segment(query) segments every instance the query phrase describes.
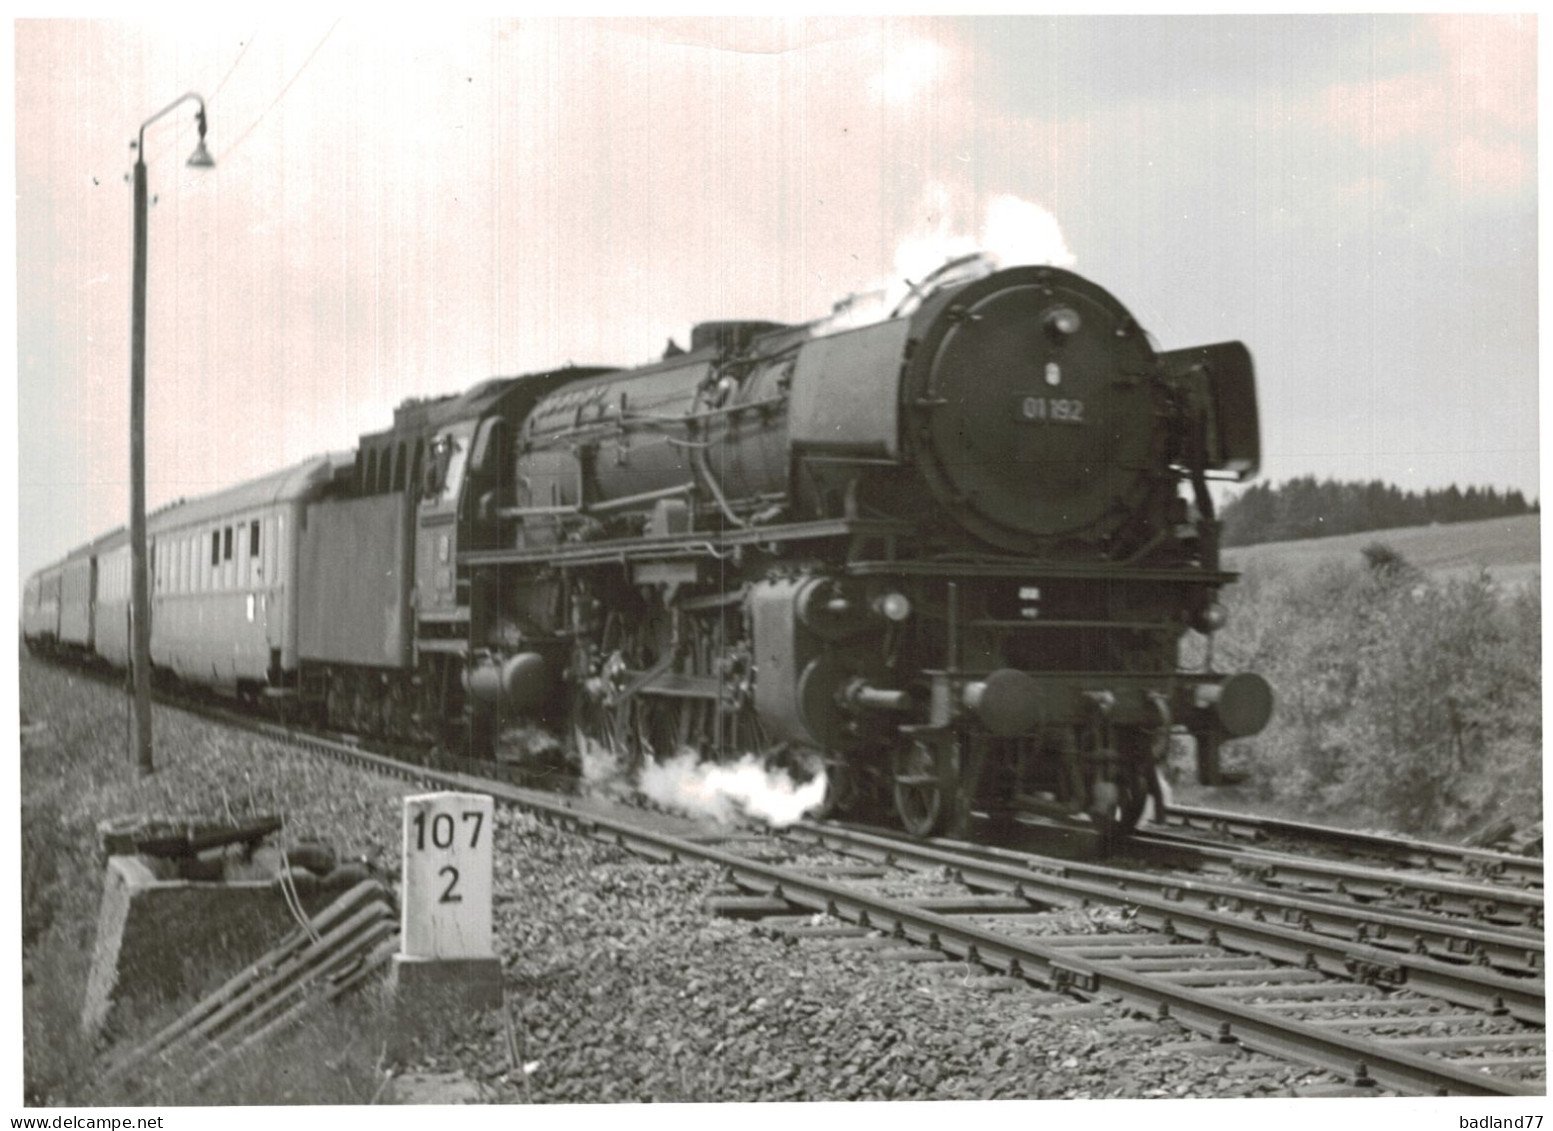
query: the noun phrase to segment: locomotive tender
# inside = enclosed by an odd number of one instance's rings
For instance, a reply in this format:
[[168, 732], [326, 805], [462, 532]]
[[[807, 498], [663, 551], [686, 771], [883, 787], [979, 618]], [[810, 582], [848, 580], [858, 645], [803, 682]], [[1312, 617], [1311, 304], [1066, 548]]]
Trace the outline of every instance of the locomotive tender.
[[[1194, 736], [1201, 780], [1217, 782], [1220, 742], [1261, 730], [1272, 695], [1259, 675], [1179, 670], [1178, 645], [1188, 629], [1211, 634], [1225, 619], [1216, 593], [1236, 575], [1221, 570], [1209, 476], [1246, 479], [1257, 471], [1259, 444], [1252, 360], [1238, 341], [1159, 353], [1124, 307], [1102, 288], [1062, 268], [993, 269], [972, 256], [931, 275], [889, 319], [834, 332], [830, 323], [711, 322], [695, 327], [689, 349], [636, 369], [573, 368], [488, 381], [459, 396], [403, 404], [386, 431], [362, 437], [352, 462], [320, 461], [153, 516], [153, 661], [186, 679], [302, 701], [339, 727], [387, 737], [452, 742], [492, 755], [514, 729], [536, 724], [632, 759], [668, 757], [686, 746], [723, 759], [758, 752], [827, 772], [826, 812], [864, 813], [891, 804], [906, 829], [920, 835], [964, 826], [971, 809], [1086, 814], [1107, 838], [1134, 826], [1159, 785], [1155, 765], [1178, 728]], [[49, 599], [63, 620], [68, 603], [54, 572], [30, 580], [23, 632], [40, 642]], [[225, 570], [234, 529], [240, 561]]]

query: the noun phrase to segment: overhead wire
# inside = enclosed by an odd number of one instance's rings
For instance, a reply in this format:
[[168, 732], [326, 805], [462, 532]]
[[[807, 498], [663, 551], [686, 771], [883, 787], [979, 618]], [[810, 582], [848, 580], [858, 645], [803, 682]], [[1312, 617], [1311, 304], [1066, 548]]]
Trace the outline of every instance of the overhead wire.
[[211, 96], [210, 101], [214, 102], [220, 92], [242, 61], [258, 32], [259, 28], [256, 27], [245, 40], [242, 44], [242, 48], [232, 66], [218, 84]]
[[328, 40], [339, 23], [342, 17], [337, 17], [320, 39], [297, 70], [281, 89], [272, 101], [260, 114], [251, 125], [240, 134], [230, 145], [223, 147], [223, 156], [229, 159], [233, 154], [281, 101], [318, 54]]

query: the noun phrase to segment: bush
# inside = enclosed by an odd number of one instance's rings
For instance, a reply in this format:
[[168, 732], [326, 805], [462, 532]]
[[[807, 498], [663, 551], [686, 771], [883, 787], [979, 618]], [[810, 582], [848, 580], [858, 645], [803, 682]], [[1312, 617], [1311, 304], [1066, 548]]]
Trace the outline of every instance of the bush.
[[1262, 797], [1317, 818], [1343, 819], [1415, 834], [1460, 835], [1491, 818], [1510, 817], [1520, 824], [1541, 819], [1540, 595], [1535, 586], [1504, 591], [1485, 574], [1469, 581], [1431, 582], [1382, 544], [1364, 549], [1365, 566], [1331, 563], [1295, 577], [1266, 569], [1249, 574], [1228, 596], [1233, 615], [1220, 646], [1233, 656], [1232, 668], [1258, 671], [1268, 678], [1277, 696], [1277, 710], [1266, 732], [1239, 747]]

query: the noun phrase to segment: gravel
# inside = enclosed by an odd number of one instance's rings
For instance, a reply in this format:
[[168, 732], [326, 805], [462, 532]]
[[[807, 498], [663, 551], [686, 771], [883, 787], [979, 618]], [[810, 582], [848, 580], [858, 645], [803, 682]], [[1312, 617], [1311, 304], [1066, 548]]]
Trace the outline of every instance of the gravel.
[[[482, 1099], [541, 1102], [1058, 1098], [1281, 1095], [1331, 1078], [1223, 1049], [1173, 1026], [1129, 1017], [1120, 1009], [1086, 1010], [953, 964], [884, 961], [870, 948], [829, 940], [796, 941], [755, 924], [714, 918], [702, 906], [720, 884], [716, 868], [694, 864], [660, 865], [549, 827], [529, 815], [502, 810], [498, 815], [494, 923], [506, 981], [507, 1015], [476, 1015], [409, 1047], [400, 1074], [478, 1082]], [[23, 805], [55, 807], [73, 836], [127, 810], [202, 814], [284, 811], [290, 835], [323, 839], [397, 869], [401, 794], [417, 790], [159, 709], [156, 717], [159, 770], [150, 780], [136, 777], [124, 751], [126, 701], [118, 692], [23, 659]], [[1107, 912], [1067, 911], [1052, 929], [1098, 926]]]

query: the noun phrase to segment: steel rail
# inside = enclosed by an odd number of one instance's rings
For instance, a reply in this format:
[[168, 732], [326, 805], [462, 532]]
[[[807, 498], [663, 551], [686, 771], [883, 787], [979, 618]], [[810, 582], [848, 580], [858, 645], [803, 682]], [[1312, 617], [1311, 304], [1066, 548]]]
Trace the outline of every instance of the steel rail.
[[1235, 1040], [1248, 1047], [1357, 1078], [1370, 1077], [1391, 1088], [1424, 1094], [1440, 1091], [1474, 1095], [1540, 1095], [1538, 1086], [1477, 1073], [1449, 1062], [1433, 1060], [1262, 1011], [1250, 1005], [1027, 940], [1017, 940], [900, 902], [702, 847], [695, 854], [723, 865], [731, 875], [770, 884], [770, 894], [794, 904], [873, 927], [891, 924], [896, 935], [960, 957], [1060, 989], [1076, 986], [1089, 994], [1116, 994], [1130, 1007], [1169, 1016], [1197, 1031]]
[[[356, 748], [304, 735], [303, 744], [318, 751], [409, 780], [461, 790], [477, 790], [583, 834], [665, 861], [698, 860], [719, 865], [732, 880], [796, 906], [873, 927], [889, 926], [896, 935], [954, 956], [1052, 987], [1119, 996], [1130, 1008], [1171, 1017], [1190, 1028], [1280, 1057], [1358, 1078], [1368, 1077], [1385, 1086], [1422, 1095], [1443, 1092], [1471, 1095], [1536, 1095], [1540, 1086], [1475, 1072], [1453, 1063], [1369, 1042], [1207, 992], [1030, 941], [1010, 938], [901, 901], [876, 895], [597, 814], [584, 813], [562, 800], [465, 773], [411, 765]], [[299, 737], [280, 727], [271, 727], [292, 742]]]
[[1543, 979], [1509, 977], [1477, 966], [1457, 966], [1419, 955], [1398, 953], [1361, 942], [1336, 939], [1303, 930], [1196, 907], [1161, 894], [1151, 895], [1136, 890], [1135, 881], [1153, 879], [1120, 872], [1113, 882], [1068, 877], [1064, 868], [1020, 868], [867, 833], [810, 826], [800, 832], [804, 840], [891, 863], [908, 860], [922, 867], [950, 867], [969, 885], [1068, 906], [1083, 901], [1136, 909], [1135, 921], [1160, 931], [1254, 953], [1340, 977], [1372, 980], [1484, 1010], [1503, 1008], [1519, 1020], [1542, 1026], [1545, 1019], [1545, 992]]
[[1302, 857], [1257, 849], [1181, 841], [1137, 832], [1131, 839], [1132, 845], [1192, 854], [1254, 876], [1264, 884], [1276, 879], [1315, 885], [1352, 899], [1399, 902], [1412, 897], [1421, 905], [1469, 918], [1491, 919], [1509, 916], [1536, 928], [1542, 924], [1544, 900], [1542, 891], [1497, 884], [1473, 884], [1431, 875], [1382, 871], [1344, 862]]
[[1145, 826], [1144, 831], [1152, 834], [1173, 826], [1199, 830], [1218, 831], [1250, 838], [1288, 836], [1357, 852], [1373, 853], [1417, 868], [1497, 878], [1530, 886], [1543, 886], [1544, 863], [1541, 857], [1528, 857], [1485, 849], [1355, 831], [1324, 825], [1202, 808], [1171, 805], [1167, 810], [1163, 825]]
[[[1183, 902], [1205, 910], [1274, 916], [1288, 925], [1393, 951], [1400, 950], [1421, 954], [1444, 951], [1443, 961], [1483, 963], [1525, 975], [1540, 974], [1545, 964], [1543, 932], [1516, 929], [1494, 930], [1429, 914], [1311, 898], [1237, 883], [1123, 870], [1102, 865], [1060, 860], [1011, 850], [934, 838], [926, 843], [961, 855], [1115, 886], [1119, 890], [1148, 892], [1167, 900]], [[836, 827], [805, 823], [798, 828], [833, 833]]]

